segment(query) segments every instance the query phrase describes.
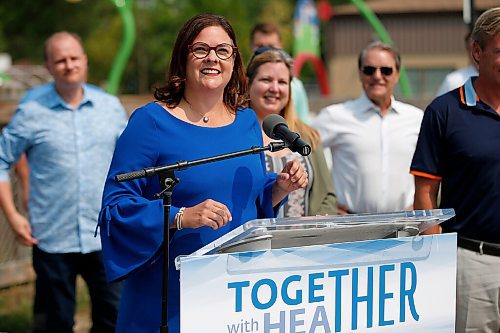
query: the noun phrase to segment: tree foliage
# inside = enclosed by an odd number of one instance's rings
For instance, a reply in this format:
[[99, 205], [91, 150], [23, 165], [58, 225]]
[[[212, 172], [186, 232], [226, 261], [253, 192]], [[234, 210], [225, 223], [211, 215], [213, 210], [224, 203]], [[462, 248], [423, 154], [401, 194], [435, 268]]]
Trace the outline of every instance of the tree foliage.
[[[296, 0], [134, 0], [134, 10], [136, 25], [136, 41], [133, 53], [129, 61], [121, 83], [121, 93], [149, 93], [152, 85], [163, 81], [168, 67], [171, 51], [178, 31], [184, 22], [194, 15], [203, 12], [209, 12], [223, 15], [229, 19], [237, 33], [239, 48], [243, 54], [244, 59], [248, 60], [250, 55], [249, 34], [251, 27], [256, 23], [262, 21], [274, 21], [282, 27], [285, 46], [291, 49], [293, 10]], [[56, 31], [65, 30], [78, 33], [83, 39], [90, 65], [89, 81], [95, 84], [104, 84], [122, 39], [122, 22], [117, 10], [111, 0], [93, 0], [69, 1], [59, 0], [13, 0], [0, 2], [0, 52], [9, 52], [15, 62], [26, 61], [43, 64], [43, 45], [46, 38]]]

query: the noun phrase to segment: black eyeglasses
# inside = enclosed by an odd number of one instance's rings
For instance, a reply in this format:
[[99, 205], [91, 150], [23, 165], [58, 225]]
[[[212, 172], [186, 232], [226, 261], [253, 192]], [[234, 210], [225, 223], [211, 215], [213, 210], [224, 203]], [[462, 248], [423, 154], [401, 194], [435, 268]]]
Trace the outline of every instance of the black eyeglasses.
[[201, 42], [198, 42], [188, 46], [189, 49], [195, 58], [199, 59], [203, 59], [207, 57], [212, 50], [214, 50], [218, 58], [222, 60], [227, 60], [236, 52], [237, 48], [229, 44], [225, 43], [220, 44], [216, 46], [212, 47], [205, 43]]
[[380, 69], [381, 74], [384, 76], [388, 76], [392, 75], [393, 71], [393, 68], [391, 67], [387, 67], [381, 66], [383, 67], [367, 66], [363, 66], [361, 70], [363, 74], [370, 76], [371, 76], [375, 73], [377, 69]]

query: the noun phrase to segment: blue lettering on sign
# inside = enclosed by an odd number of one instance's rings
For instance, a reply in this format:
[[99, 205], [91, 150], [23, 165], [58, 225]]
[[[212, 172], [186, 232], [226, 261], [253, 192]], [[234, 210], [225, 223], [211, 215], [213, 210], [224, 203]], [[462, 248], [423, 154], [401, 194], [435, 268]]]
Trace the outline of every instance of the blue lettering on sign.
[[322, 302], [324, 301], [324, 296], [317, 296], [315, 295], [315, 291], [323, 290], [323, 284], [316, 284], [315, 281], [324, 277], [324, 273], [312, 273], [314, 274], [309, 274], [309, 303]]
[[[401, 293], [400, 298], [400, 322], [405, 322], [405, 311], [406, 307], [403, 299], [408, 298], [408, 305], [410, 309], [412, 316], [415, 321], [419, 321], [419, 316], [416, 310], [415, 305], [414, 298], [414, 294], [416, 290], [417, 278], [417, 274], [416, 269], [413, 263], [409, 262], [405, 262], [401, 264], [400, 285], [400, 289]], [[406, 290], [406, 271], [410, 269], [410, 288]]]
[[302, 279], [300, 275], [291, 275], [285, 279], [282, 285], [281, 292], [283, 296], [283, 301], [288, 305], [297, 305], [301, 303], [302, 303], [302, 290], [296, 290], [294, 299], [293, 297], [292, 299], [289, 295], [288, 289], [291, 282], [298, 282]]
[[386, 271], [394, 271], [395, 267], [394, 263], [389, 265], [384, 265], [380, 267], [379, 280], [379, 325], [382, 326], [394, 325], [394, 320], [385, 320], [385, 300], [393, 297], [394, 294], [385, 291], [386, 281]]
[[[379, 313], [376, 324], [380, 327], [393, 325], [405, 322], [411, 317], [414, 321], [419, 321], [420, 317], [415, 304], [415, 294], [417, 290], [417, 271], [415, 265], [409, 261], [398, 264], [388, 264], [377, 266], [368, 266], [362, 269], [358, 268], [332, 270], [325, 272], [316, 272], [305, 275], [292, 274], [280, 279], [262, 278], [253, 283], [248, 280], [231, 282], [226, 285], [234, 297], [234, 312], [250, 311], [254, 314], [259, 310], [265, 310], [263, 327], [265, 333], [286, 332], [302, 333], [327, 332], [342, 332], [346, 329], [342, 325], [350, 322], [350, 330], [355, 331], [361, 328], [370, 328], [374, 326], [373, 313]], [[351, 318], [343, 316], [342, 304], [350, 306], [351, 310]], [[234, 332], [243, 331], [243, 322], [241, 325], [232, 327]], [[400, 309], [398, 314], [386, 310], [395, 306]], [[359, 318], [360, 309], [366, 310], [366, 317]], [[280, 303], [280, 311], [272, 311], [272, 307]], [[326, 304], [333, 308], [333, 312], [326, 312]], [[306, 307], [307, 304], [316, 304], [316, 308]], [[288, 310], [282, 310], [283, 304], [291, 308]], [[350, 286], [350, 291], [346, 295], [346, 286]], [[305, 318], [313, 318], [309, 319], [306, 323]]]
[[325, 308], [323, 307], [325, 306], [318, 306], [315, 311], [311, 325], [309, 332], [316, 332], [318, 328], [320, 332], [331, 332], [330, 326]]
[[[277, 297], [277, 285], [273, 280], [269, 279], [262, 279], [257, 281], [252, 288], [251, 299], [252, 299], [252, 303], [256, 309], [264, 310], [269, 308], [275, 304]], [[268, 301], [264, 303], [261, 302], [258, 297], [258, 290], [263, 286], [268, 286], [270, 289], [270, 297]]]
[[253, 318], [249, 319], [251, 320], [245, 320], [241, 319], [239, 323], [233, 324], [229, 324], [227, 325], [227, 329], [228, 333], [245, 333], [258, 332], [259, 330], [259, 325], [258, 321]]
[[352, 271], [352, 314], [351, 329], [356, 331], [358, 322], [358, 303], [366, 302], [367, 310], [367, 328], [371, 328], [373, 325], [373, 267], [368, 267], [367, 290], [367, 296], [360, 296], [358, 289], [359, 285], [358, 278], [358, 268], [354, 268]]
[[335, 332], [341, 332], [341, 310], [342, 298], [341, 294], [342, 288], [341, 280], [342, 276], [347, 276], [350, 272], [346, 269], [342, 269], [344, 270], [329, 271], [328, 274], [329, 277], [335, 277], [335, 298], [334, 296], [335, 302]]
[[297, 309], [293, 310], [290, 311], [290, 327], [289, 332], [292, 333], [304, 333], [306, 332], [302, 330], [298, 331], [297, 329], [300, 327], [304, 326], [305, 322], [304, 320], [297, 318], [301, 315], [305, 315], [305, 310], [306, 309], [302, 308], [301, 309]]
[[264, 332], [268, 332], [267, 333], [271, 332], [271, 330], [278, 330], [278, 332], [285, 332], [285, 324], [286, 312], [284, 311], [280, 311], [279, 314], [279, 321], [274, 323], [271, 323], [271, 314], [269, 313], [265, 313], [264, 316]]
[[228, 283], [228, 288], [231, 289], [235, 289], [236, 302], [235, 303], [235, 311], [237, 312], [241, 312], [242, 310], [242, 291], [243, 287], [247, 287], [251, 284], [250, 283], [249, 281], [242, 281], [238, 282], [234, 282]]

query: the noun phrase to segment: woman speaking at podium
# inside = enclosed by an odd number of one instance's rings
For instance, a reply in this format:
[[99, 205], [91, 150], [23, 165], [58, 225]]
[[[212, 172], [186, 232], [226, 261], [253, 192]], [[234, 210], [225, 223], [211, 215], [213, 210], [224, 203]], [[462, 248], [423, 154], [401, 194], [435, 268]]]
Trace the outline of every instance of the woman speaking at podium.
[[[246, 81], [233, 29], [225, 17], [209, 14], [200, 14], [187, 21], [178, 34], [173, 50], [166, 84], [154, 92], [155, 102], [147, 104], [134, 112], [117, 144], [106, 182], [99, 222], [107, 274], [110, 281], [123, 280], [124, 284], [116, 332], [159, 332], [161, 320], [163, 217], [162, 201], [154, 196], [161, 191], [157, 176], [118, 183], [113, 179], [119, 174], [156, 166], [168, 165], [183, 160], [189, 161], [229, 153], [264, 145], [259, 122], [253, 110], [244, 108], [246, 92]], [[190, 254], [251, 219], [273, 217], [288, 193], [307, 185], [307, 174], [297, 161], [289, 162], [279, 174], [266, 174], [264, 154], [260, 153], [197, 166], [175, 173], [180, 181], [172, 193], [170, 256], [168, 295], [168, 332], [179, 333], [179, 273], [172, 262], [177, 256]]]

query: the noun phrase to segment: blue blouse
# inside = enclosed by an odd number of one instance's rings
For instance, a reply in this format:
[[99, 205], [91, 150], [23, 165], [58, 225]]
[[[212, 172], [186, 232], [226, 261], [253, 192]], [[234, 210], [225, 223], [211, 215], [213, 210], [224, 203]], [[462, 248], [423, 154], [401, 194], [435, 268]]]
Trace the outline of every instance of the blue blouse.
[[[150, 103], [135, 111], [131, 117], [127, 127], [118, 141], [110, 168], [103, 195], [103, 207], [100, 214], [99, 221], [106, 271], [110, 281], [124, 279], [124, 284], [116, 332], [158, 332], [161, 322], [161, 274], [162, 264], [161, 247], [163, 240], [163, 208], [161, 199], [155, 199], [154, 195], [160, 191], [158, 176], [119, 183], [114, 181], [115, 175], [149, 167], [171, 164], [181, 160], [189, 161], [251, 148], [263, 145], [260, 125], [252, 109], [245, 109], [237, 112], [234, 122], [226, 126], [214, 128], [202, 127], [179, 120], [156, 103]], [[223, 227], [216, 230], [206, 227], [175, 231], [170, 244], [170, 262], [168, 300], [169, 333], [179, 332], [179, 272], [175, 270], [174, 260], [177, 256], [189, 254], [236, 228], [246, 221], [257, 218], [274, 217], [274, 211], [271, 201], [271, 188], [275, 181], [276, 175], [266, 175], [265, 159], [262, 153], [201, 165], [175, 172], [180, 181], [173, 191], [170, 222], [182, 206], [191, 207], [207, 199], [212, 199], [226, 205], [231, 212], [233, 220]]]

